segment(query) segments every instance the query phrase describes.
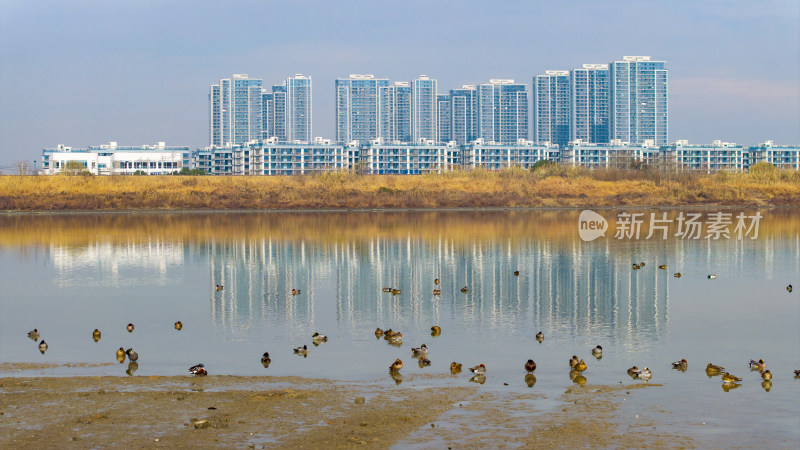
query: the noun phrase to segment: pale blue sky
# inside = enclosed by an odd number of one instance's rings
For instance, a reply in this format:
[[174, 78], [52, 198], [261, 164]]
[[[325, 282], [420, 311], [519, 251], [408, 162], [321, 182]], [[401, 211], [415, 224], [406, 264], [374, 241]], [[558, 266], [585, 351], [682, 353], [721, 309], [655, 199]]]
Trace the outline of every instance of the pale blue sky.
[[206, 146], [208, 141], [207, 93], [210, 84], [234, 73], [247, 73], [269, 85], [297, 72], [313, 76], [314, 135], [334, 138], [334, 78], [354, 73], [369, 73], [399, 81], [426, 74], [439, 80], [439, 92], [493, 78], [512, 78], [530, 84], [533, 75], [552, 69], [566, 70], [587, 63], [606, 63], [626, 55], [648, 55], [667, 62], [670, 73], [670, 141], [685, 139], [699, 143], [722, 139], [751, 146], [769, 138], [783, 144], [800, 144], [800, 1], [773, 1], [489, 1], [244, 1], [220, 2], [147, 0], [132, 2], [3, 0], [0, 4], [0, 168], [21, 159], [40, 159], [40, 149], [61, 143], [78, 147], [114, 140], [127, 145], [151, 144], [161, 140], [173, 145]]

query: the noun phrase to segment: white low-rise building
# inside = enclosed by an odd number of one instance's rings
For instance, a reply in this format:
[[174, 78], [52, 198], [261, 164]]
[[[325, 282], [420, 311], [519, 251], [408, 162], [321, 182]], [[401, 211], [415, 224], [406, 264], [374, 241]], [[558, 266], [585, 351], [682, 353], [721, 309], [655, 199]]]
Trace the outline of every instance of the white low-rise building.
[[747, 169], [748, 153], [742, 146], [734, 143], [716, 140], [709, 144], [690, 144], [685, 140], [679, 140], [663, 148], [665, 161], [674, 164], [678, 169], [710, 173], [724, 170], [741, 172]]
[[116, 141], [108, 144], [83, 148], [74, 148], [62, 145], [52, 148], [45, 148], [42, 152], [42, 173], [47, 175], [58, 174], [71, 162], [79, 163], [85, 170], [94, 175], [131, 175], [136, 174], [157, 175], [169, 174], [180, 171], [184, 167], [189, 168], [191, 163], [189, 148], [184, 146], [166, 146], [164, 142], [160, 142], [155, 145], [129, 146], [119, 146]]
[[531, 141], [520, 139], [514, 144], [502, 144], [494, 142], [487, 142], [482, 139], [478, 139], [462, 147], [462, 164], [465, 169], [483, 168], [492, 171], [497, 171], [514, 167], [519, 167], [526, 170], [541, 160], [549, 160], [557, 162], [560, 158], [560, 153], [557, 145], [543, 144], [535, 144]]
[[636, 163], [653, 164], [657, 163], [661, 155], [657, 146], [650, 139], [641, 144], [632, 144], [613, 139], [610, 143], [586, 143], [579, 139], [570, 143], [561, 150], [561, 162], [568, 165], [592, 168], [608, 168], [612, 167], [629, 168]]
[[769, 140], [750, 149], [752, 156], [751, 160], [753, 164], [760, 162], [766, 162], [782, 169], [789, 169], [800, 170], [800, 146], [774, 145], [773, 141]]

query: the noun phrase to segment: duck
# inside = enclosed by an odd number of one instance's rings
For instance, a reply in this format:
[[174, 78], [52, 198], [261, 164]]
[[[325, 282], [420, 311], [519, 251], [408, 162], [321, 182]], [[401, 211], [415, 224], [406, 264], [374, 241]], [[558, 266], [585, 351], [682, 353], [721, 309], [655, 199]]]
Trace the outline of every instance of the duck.
[[462, 370], [462, 364], [454, 361], [455, 362], [451, 362], [450, 369], [451, 374], [455, 375], [456, 374], [460, 373]]
[[216, 286], [215, 284], [215, 290], [218, 291], [222, 291], [224, 288], [224, 286], [222, 285], [217, 284]]
[[673, 274], [674, 278], [681, 278], [682, 276], [683, 275], [679, 272], [677, 272]]
[[734, 376], [734, 375], [727, 373], [729, 372], [723, 372], [722, 377], [723, 383], [733, 383], [738, 382], [742, 380], [742, 378]]
[[431, 362], [430, 360], [423, 356], [419, 356], [418, 359], [418, 363], [420, 368], [427, 366], [430, 366]]
[[426, 344], [423, 343], [420, 348], [412, 348], [412, 356], [416, 357], [421, 356], [427, 356], [427, 352], [428, 350]]
[[265, 367], [271, 363], [271, 360], [268, 352], [266, 352], [262, 354], [261, 362], [264, 366], [265, 364]]
[[662, 264], [663, 265], [659, 265], [658, 268], [662, 270], [664, 270], [668, 267], [667, 266]]
[[470, 371], [478, 375], [484, 375], [486, 372], [486, 368], [484, 364], [480, 364], [471, 368], [470, 367]]
[[205, 376], [208, 374], [205, 368], [204, 369], [204, 364], [200, 363], [189, 368], [189, 372], [190, 374], [194, 374], [196, 376]]
[[125, 361], [126, 355], [125, 349], [121, 346], [116, 352], [116, 358], [119, 363], [123, 363]]
[[395, 341], [401, 341], [403, 337], [403, 334], [400, 332], [393, 332], [389, 337], [388, 339], [390, 342]]
[[793, 288], [791, 284], [789, 284], [786, 288], [786, 289], [790, 294], [793, 290]]
[[652, 377], [652, 373], [647, 366], [643, 370], [639, 370], [636, 374], [636, 378], [648, 380]]
[[641, 268], [639, 264], [633, 263], [632, 265], [632, 269], [635, 270], [639, 270]]
[[398, 357], [389, 367], [390, 372], [397, 372], [401, 370], [403, 366], [403, 363]]
[[715, 274], [710, 274], [706, 277], [709, 279], [716, 279], [717, 277], [717, 275]]
[[631, 368], [627, 369], [627, 374], [633, 378], [637, 378], [637, 376], [640, 371], [637, 366], [632, 366]]
[[307, 357], [309, 353], [309, 348], [308, 350], [307, 345], [303, 345], [303, 347], [298, 347], [293, 350], [295, 354], [301, 355], [305, 357]]
[[312, 336], [312, 341], [313, 343], [318, 345], [318, 344], [323, 342], [327, 342], [327, 338], [328, 339], [326, 335], [322, 335], [317, 332], [315, 332]]
[[542, 331], [539, 331], [535, 336], [536, 340], [541, 342], [544, 338], [544, 335]]
[[441, 295], [441, 289], [433, 289], [433, 294], [434, 296], [438, 296]]
[[573, 355], [571, 359], [570, 357], [569, 363], [569, 367], [572, 368], [573, 368], [578, 364], [579, 360], [577, 356], [575, 355]]
[[438, 326], [432, 326], [431, 329], [431, 335], [434, 337], [436, 337], [440, 335], [441, 333], [441, 328]]
[[582, 358], [573, 368], [579, 372], [582, 372], [586, 370], [588, 366], [587, 365]]
[[94, 329], [92, 336], [94, 341], [97, 342], [101, 339], [101, 333], [98, 329]]
[[[383, 332], [383, 336], [385, 340], [389, 340], [391, 336], [395, 333], [392, 329], [388, 329]], [[376, 336], [377, 334], [377, 329], [376, 331]]]
[[682, 359], [679, 361], [673, 362], [672, 365], [673, 369], [677, 369], [682, 371], [686, 371], [688, 364], [687, 360], [686, 359]]
[[401, 289], [393, 288], [391, 291], [391, 294], [394, 296], [399, 295], [403, 292], [402, 291]]
[[180, 331], [182, 329], [182, 325], [183, 326], [181, 321], [178, 321], [174, 323], [174, 329]]
[[38, 341], [40, 336], [40, 334], [38, 331], [38, 329], [33, 329], [27, 333], [28, 338], [34, 341]]
[[531, 359], [530, 359], [525, 363], [524, 367], [527, 372], [531, 373], [535, 371], [536, 367], [537, 367], [535, 362]]
[[43, 354], [45, 353], [48, 348], [48, 344], [44, 341], [46, 340], [42, 340], [39, 345], [38, 347], [40, 352]]
[[126, 370], [126, 374], [129, 376], [133, 376], [134, 374], [138, 369], [138, 363], [136, 362], [130, 362]]
[[709, 374], [718, 374], [722, 372], [725, 368], [721, 366], [716, 365], [709, 363], [706, 368], [706, 373]]
[[598, 345], [594, 348], [593, 348], [591, 352], [594, 357], [598, 358], [602, 356], [602, 347], [599, 345]]
[[439, 277], [438, 279], [437, 277], [434, 281], [434, 284], [438, 286], [440, 283]]
[[645, 267], [645, 262], [641, 262], [639, 263], [640, 267]]
[[463, 293], [468, 293], [469, 291], [469, 289], [466, 285], [459, 290]]
[[800, 370], [794, 370], [794, 374], [796, 377], [800, 377]]
[[769, 370], [765, 370], [761, 372], [761, 376], [763, 380], [768, 381], [769, 381], [772, 379], [772, 375], [770, 371]]
[[125, 351], [125, 353], [128, 357], [128, 359], [132, 362], [134, 362], [138, 360], [138, 353], [136, 352], [131, 348], [129, 348], [129, 349]]
[[131, 323], [129, 323], [126, 327], [126, 328], [129, 333], [134, 331], [134, 325]]
[[513, 273], [514, 276], [519, 276], [520, 273], [519, 270], [515, 270]]
[[757, 370], [761, 371], [765, 370], [765, 363], [762, 358], [757, 361], [751, 359], [749, 363], [749, 367], [753, 370]]
[[302, 292], [298, 289], [293, 288], [291, 291], [291, 295], [295, 296], [301, 293]]
[[388, 287], [383, 287], [382, 290], [383, 293], [390, 293], [392, 290], [392, 288]]
[[378, 328], [376, 328], [375, 333], [376, 338], [379, 338], [383, 336], [384, 335], [384, 331], [382, 329]]

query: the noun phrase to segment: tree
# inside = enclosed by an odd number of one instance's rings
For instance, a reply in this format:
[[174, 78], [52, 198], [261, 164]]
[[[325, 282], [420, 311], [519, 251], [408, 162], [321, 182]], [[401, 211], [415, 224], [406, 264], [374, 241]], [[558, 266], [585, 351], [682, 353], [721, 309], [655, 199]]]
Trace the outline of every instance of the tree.
[[84, 176], [91, 175], [91, 172], [87, 170], [85, 165], [78, 161], [68, 161], [62, 164], [61, 174], [69, 176], [82, 175]]
[[29, 174], [28, 173], [30, 168], [30, 162], [28, 161], [16, 161], [15, 166], [17, 171], [20, 176]]
[[179, 171], [171, 173], [174, 175], [193, 175], [191, 176], [200, 175], [205, 175], [205, 172], [201, 169], [198, 168], [194, 169], [190, 169], [186, 167], [184, 167]]

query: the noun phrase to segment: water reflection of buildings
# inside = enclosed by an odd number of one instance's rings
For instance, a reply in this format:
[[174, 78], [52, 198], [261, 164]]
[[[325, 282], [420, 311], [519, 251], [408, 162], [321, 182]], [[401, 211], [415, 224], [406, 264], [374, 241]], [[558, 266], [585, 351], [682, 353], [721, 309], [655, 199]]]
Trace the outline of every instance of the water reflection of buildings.
[[[183, 265], [185, 256], [183, 244], [155, 239], [145, 243], [114, 244], [107, 242], [93, 242], [83, 246], [68, 246], [52, 244], [45, 248], [45, 259], [51, 262], [57, 273], [56, 281], [59, 287], [89, 286], [132, 286], [141, 284], [154, 285], [163, 285], [169, 282], [167, 274], [168, 268]], [[85, 276], [78, 272], [85, 272]]]
[[[467, 246], [443, 237], [435, 242], [408, 237], [400, 239], [374, 239], [323, 244], [267, 239], [208, 245], [212, 284], [225, 285], [224, 291], [212, 292], [212, 320], [228, 329], [246, 327], [256, 319], [274, 320], [286, 326], [313, 330], [314, 322], [327, 305], [335, 305], [330, 311], [343, 328], [353, 330], [411, 321], [423, 325], [438, 322], [441, 315], [455, 318], [465, 326], [504, 327], [562, 328], [567, 333], [604, 332], [630, 334], [641, 332], [662, 334], [668, 317], [669, 272], [656, 269], [658, 254], [664, 251], [656, 245], [634, 250], [612, 248], [613, 243], [571, 243], [530, 240], [518, 241], [475, 241]], [[645, 260], [654, 267], [649, 270], [631, 271], [631, 262]], [[433, 296], [434, 278], [441, 278], [442, 296]], [[383, 286], [402, 289], [402, 294], [395, 296], [380, 291]], [[304, 292], [296, 297], [290, 294], [292, 287]], [[469, 287], [469, 293], [459, 292], [464, 285]]]

